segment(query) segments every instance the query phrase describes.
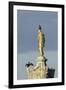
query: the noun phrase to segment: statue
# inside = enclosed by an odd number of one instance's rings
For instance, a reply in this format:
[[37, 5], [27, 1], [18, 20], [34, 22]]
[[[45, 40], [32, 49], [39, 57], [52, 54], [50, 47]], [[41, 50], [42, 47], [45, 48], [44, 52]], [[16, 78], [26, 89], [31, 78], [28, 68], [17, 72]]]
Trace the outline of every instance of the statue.
[[54, 76], [54, 74], [55, 70], [53, 69], [48, 68], [47, 64], [46, 61], [47, 63], [47, 58], [46, 58], [44, 53], [45, 43], [45, 36], [43, 32], [42, 31], [41, 25], [39, 25], [38, 32], [38, 44], [39, 54], [40, 54], [37, 58], [37, 62], [35, 66], [33, 66], [33, 63], [29, 62], [24, 66], [27, 66], [27, 73], [28, 79], [38, 79], [49, 78], [53, 78]]
[[45, 40], [45, 36], [41, 29], [42, 29], [40, 25], [39, 24], [38, 35], [38, 46], [40, 54], [40, 56], [43, 56], [44, 54]]

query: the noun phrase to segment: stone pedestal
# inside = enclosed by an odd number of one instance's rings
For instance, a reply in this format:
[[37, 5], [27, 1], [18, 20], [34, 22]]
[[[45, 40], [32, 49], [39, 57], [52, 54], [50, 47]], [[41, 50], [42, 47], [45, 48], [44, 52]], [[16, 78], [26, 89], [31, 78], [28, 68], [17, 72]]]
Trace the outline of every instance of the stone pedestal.
[[46, 64], [44, 56], [39, 56], [37, 59], [37, 63], [35, 67], [36, 74], [38, 74], [39, 78], [42, 79], [47, 77], [48, 69], [47, 65]]
[[46, 64], [45, 65], [45, 60], [44, 56], [39, 56], [37, 59], [37, 63], [35, 67], [33, 69], [31, 65], [30, 64], [30, 68], [29, 66], [27, 72], [28, 74], [28, 79], [40, 79], [47, 78], [48, 68]]

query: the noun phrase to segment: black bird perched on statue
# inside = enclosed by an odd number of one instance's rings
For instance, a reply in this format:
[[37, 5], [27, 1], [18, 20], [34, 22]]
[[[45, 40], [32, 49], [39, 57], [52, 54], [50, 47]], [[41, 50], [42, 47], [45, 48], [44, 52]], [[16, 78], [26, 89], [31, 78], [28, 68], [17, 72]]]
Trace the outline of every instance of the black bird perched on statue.
[[40, 31], [42, 29], [40, 24], [39, 27]]
[[33, 66], [33, 64], [29, 62], [25, 65], [26, 67]]

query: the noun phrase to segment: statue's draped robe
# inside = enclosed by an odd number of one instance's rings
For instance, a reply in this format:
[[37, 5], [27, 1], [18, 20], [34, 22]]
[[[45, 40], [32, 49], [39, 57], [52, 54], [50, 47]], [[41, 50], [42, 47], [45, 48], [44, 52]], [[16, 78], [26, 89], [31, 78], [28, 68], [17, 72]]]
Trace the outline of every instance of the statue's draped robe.
[[45, 46], [45, 36], [43, 32], [41, 30], [38, 34], [38, 48], [42, 50], [43, 53], [43, 49]]

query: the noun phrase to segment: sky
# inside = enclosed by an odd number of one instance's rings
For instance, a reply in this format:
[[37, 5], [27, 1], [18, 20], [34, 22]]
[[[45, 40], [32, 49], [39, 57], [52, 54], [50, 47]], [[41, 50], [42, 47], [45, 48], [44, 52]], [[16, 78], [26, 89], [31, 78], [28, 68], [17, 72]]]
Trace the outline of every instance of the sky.
[[38, 25], [40, 24], [42, 28], [42, 30], [45, 35], [45, 57], [48, 59], [47, 64], [49, 68], [51, 68], [55, 69], [55, 76], [53, 77], [57, 77], [58, 73], [57, 74], [58, 66], [58, 54], [57, 50], [58, 46], [58, 39], [57, 41], [58, 35], [58, 25], [57, 27], [58, 23], [58, 16], [57, 12], [43, 11], [31, 11], [27, 10], [29, 11], [23, 10], [25, 11], [21, 10], [18, 10], [17, 13], [17, 79], [21, 80], [22, 79], [27, 79], [27, 70], [25, 66], [28, 61], [32, 62], [34, 65], [35, 66], [37, 62], [38, 52], [38, 37], [37, 39], [38, 31]]
[[42, 30], [45, 35], [45, 48], [48, 52], [49, 50], [53, 51], [56, 51], [58, 47], [58, 42], [57, 37], [58, 39], [58, 32], [57, 34], [58, 30], [58, 28], [57, 24], [58, 26], [58, 22], [57, 19], [58, 21], [58, 16], [57, 12], [43, 11], [33, 11], [27, 10], [29, 11], [25, 10], [18, 10], [17, 13], [17, 53], [23, 53], [27, 52], [36, 51], [38, 48], [37, 36], [38, 32], [38, 25], [40, 24], [42, 26]]

